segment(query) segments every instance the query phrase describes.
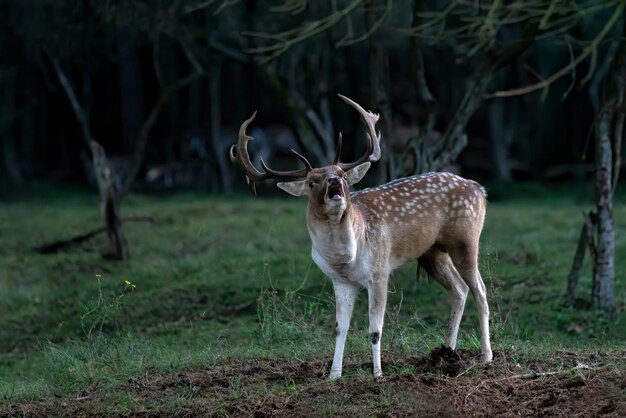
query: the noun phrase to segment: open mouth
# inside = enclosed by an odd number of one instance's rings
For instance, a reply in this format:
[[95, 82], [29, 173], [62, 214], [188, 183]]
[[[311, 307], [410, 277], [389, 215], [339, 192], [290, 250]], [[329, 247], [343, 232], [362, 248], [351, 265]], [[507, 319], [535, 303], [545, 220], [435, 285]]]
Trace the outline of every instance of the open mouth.
[[342, 189], [341, 184], [336, 184], [338, 185], [329, 185], [328, 188], [327, 196], [328, 200], [333, 201], [339, 201], [343, 198], [342, 193]]

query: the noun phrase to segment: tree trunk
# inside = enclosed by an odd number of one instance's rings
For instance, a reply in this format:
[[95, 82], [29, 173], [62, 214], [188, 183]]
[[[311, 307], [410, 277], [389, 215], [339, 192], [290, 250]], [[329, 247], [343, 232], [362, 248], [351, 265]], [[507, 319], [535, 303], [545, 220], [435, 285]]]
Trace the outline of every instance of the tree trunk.
[[583, 213], [584, 219], [576, 252], [568, 278], [568, 282], [566, 298], [566, 306], [570, 307], [574, 307], [576, 303], [576, 290], [580, 274], [584, 261], [586, 250], [589, 245], [592, 259], [592, 263], [595, 258], [595, 249], [592, 247], [593, 243], [593, 231], [594, 227], [593, 222], [595, 215], [591, 213]]
[[119, 187], [115, 181], [115, 173], [111, 166], [102, 146], [92, 139], [90, 145], [93, 157], [93, 163], [97, 182], [101, 199], [101, 212], [106, 224], [107, 232], [109, 238], [114, 247], [113, 258], [124, 261], [128, 259], [129, 255], [128, 246], [123, 229], [119, 209], [120, 202], [122, 197], [119, 191]]
[[467, 136], [464, 132], [469, 119], [476, 111], [482, 102], [484, 93], [491, 79], [491, 71], [482, 64], [477, 62], [477, 66], [467, 81], [465, 89], [465, 93], [453, 117], [448, 123], [441, 139], [434, 146], [426, 146], [423, 139], [417, 146], [417, 159], [416, 170], [418, 173], [439, 170], [455, 161], [461, 152], [467, 145]]
[[[588, 214], [595, 226], [595, 234], [587, 234], [587, 239], [592, 258], [593, 267], [591, 303], [592, 307], [599, 308], [612, 313], [614, 309], [614, 279], [615, 235], [612, 214], [614, 189], [616, 185], [619, 172], [622, 139], [626, 112], [626, 41], [621, 40], [620, 45], [604, 85], [603, 92], [603, 103], [595, 118], [594, 125], [595, 147], [595, 188], [596, 210]], [[568, 284], [568, 294], [567, 303], [571, 301], [570, 295], [574, 292], [576, 283], [572, 281], [571, 277], [579, 257], [580, 243]], [[624, 35], [626, 35], [626, 24], [624, 24]]]
[[19, 164], [19, 160], [17, 154], [15, 146], [15, 141], [11, 135], [5, 134], [2, 141], [3, 146], [2, 149], [3, 158], [5, 165], [6, 169], [6, 173], [10, 182], [16, 184], [21, 184], [23, 181], [23, 179]]
[[602, 308], [608, 311], [612, 311], [614, 304], [614, 263], [615, 241], [612, 213], [612, 166], [613, 162], [611, 136], [611, 127], [615, 112], [615, 103], [611, 103], [602, 110], [596, 124], [595, 158], [596, 162], [596, 182], [595, 186], [597, 218], [598, 217], [597, 232], [596, 256], [593, 272], [592, 306], [596, 308]]
[[65, 91], [74, 111], [76, 118], [80, 125], [84, 140], [90, 148], [92, 153], [94, 170], [101, 198], [101, 213], [104, 218], [109, 238], [115, 249], [114, 258], [121, 260], [127, 260], [129, 256], [127, 242], [123, 230], [119, 212], [119, 207], [123, 194], [123, 180], [119, 179], [119, 174], [111, 165], [102, 146], [93, 140], [86, 111], [77, 98], [73, 87], [56, 58], [51, 56], [51, 59], [59, 80]]
[[299, 100], [298, 95], [293, 93], [289, 89], [280, 79], [277, 73], [269, 66], [258, 67], [259, 72], [259, 76], [263, 78], [265, 83], [271, 87], [277, 100], [286, 106], [288, 113], [288, 117], [294, 130], [297, 134], [298, 144], [307, 156], [313, 156], [309, 160], [314, 164], [316, 160], [319, 164], [324, 164], [326, 160], [326, 152], [321, 141], [317, 139], [314, 130], [310, 117], [307, 118], [307, 112], [312, 111], [303, 101], [295, 102]]
[[214, 60], [212, 72], [210, 79], [209, 93], [210, 105], [211, 137], [212, 145], [217, 164], [219, 180], [219, 187], [222, 191], [226, 191], [230, 190], [231, 186], [229, 167], [226, 150], [220, 143], [221, 135], [221, 97], [222, 93], [221, 86], [222, 81], [221, 70], [221, 62]]
[[0, 113], [0, 122], [5, 128], [2, 134], [2, 155], [7, 176], [10, 182], [18, 184], [23, 182], [23, 178], [17, 152], [15, 139], [13, 137], [12, 127], [15, 120], [15, 113], [17, 113], [16, 102], [16, 91], [14, 77], [3, 83], [2, 90], [4, 93], [2, 99], [2, 110]]
[[[371, 33], [369, 40], [369, 70], [371, 93], [371, 100], [373, 111], [380, 113], [380, 118], [377, 126], [380, 130], [384, 139], [381, 143], [382, 158], [375, 168], [377, 175], [376, 183], [379, 184], [391, 180], [394, 176], [396, 172], [396, 159], [391, 149], [392, 137], [392, 115], [389, 97], [387, 93], [389, 89], [389, 58], [387, 52], [381, 44], [376, 33]], [[377, 19], [374, 13], [375, 8], [373, 0], [367, 0], [364, 4], [366, 25], [369, 33], [373, 29]]]
[[133, 33], [131, 29], [127, 27], [119, 28], [116, 35], [116, 43], [119, 65], [121, 108], [122, 133], [123, 149], [125, 153], [132, 154], [134, 147], [134, 143], [138, 136], [141, 129], [144, 118], [144, 101], [141, 68], [138, 51], [136, 47], [133, 43]]
[[[496, 180], [508, 182], [512, 180], [511, 166], [509, 160], [509, 149], [512, 138], [512, 131], [509, 125], [512, 121], [506, 117], [506, 108], [503, 99], [493, 99], [489, 105], [489, 121], [490, 145], [492, 165], [492, 175]], [[508, 105], [513, 105], [512, 101]]]

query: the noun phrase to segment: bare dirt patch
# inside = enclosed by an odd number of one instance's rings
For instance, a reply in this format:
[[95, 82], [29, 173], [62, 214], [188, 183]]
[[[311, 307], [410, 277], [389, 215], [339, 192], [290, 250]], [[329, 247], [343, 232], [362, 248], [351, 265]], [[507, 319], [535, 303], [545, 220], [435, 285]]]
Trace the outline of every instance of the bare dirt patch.
[[147, 374], [130, 379], [113, 389], [96, 384], [71, 396], [62, 396], [0, 407], [0, 415], [47, 416], [156, 416], [162, 415], [195, 416], [435, 416], [555, 416], [563, 417], [590, 416], [626, 417], [626, 368], [623, 364], [624, 353], [617, 353], [615, 358], [606, 355], [599, 360], [593, 355], [583, 358], [558, 352], [560, 368], [551, 370], [548, 363], [529, 372], [506, 360], [506, 353], [497, 353], [494, 363], [489, 365], [478, 364], [478, 354], [469, 352], [456, 353], [439, 348], [425, 356], [398, 360], [384, 364], [387, 376], [375, 380], [364, 373], [371, 365], [346, 364], [346, 377], [330, 383], [325, 377], [329, 365], [327, 360], [291, 361], [274, 359], [226, 360], [216, 367], [168, 374]]

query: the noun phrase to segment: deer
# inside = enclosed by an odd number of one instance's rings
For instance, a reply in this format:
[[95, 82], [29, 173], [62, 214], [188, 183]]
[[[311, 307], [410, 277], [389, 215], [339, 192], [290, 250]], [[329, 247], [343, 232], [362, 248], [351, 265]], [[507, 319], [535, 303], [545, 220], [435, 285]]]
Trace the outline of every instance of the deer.
[[480, 332], [481, 360], [486, 363], [492, 361], [489, 327], [489, 309], [485, 285], [478, 268], [479, 239], [483, 226], [486, 208], [486, 190], [478, 183], [448, 172], [434, 172], [397, 179], [379, 186], [351, 192], [350, 187], [361, 181], [372, 164], [381, 158], [381, 133], [375, 130], [379, 115], [365, 109], [347, 97], [338, 96], [357, 111], [367, 128], [366, 150], [358, 160], [350, 163], [340, 162], [342, 135], [338, 138], [335, 157], [330, 165], [314, 169], [304, 156], [295, 151], [290, 151], [305, 165], [301, 169], [290, 171], [273, 170], [261, 159], [262, 171], [251, 163], [246, 143], [254, 138], [246, 135], [246, 129], [256, 116], [256, 112], [241, 125], [237, 142], [229, 148], [230, 160], [242, 168], [253, 191], [255, 183], [271, 179], [282, 180], [276, 186], [292, 196], [307, 196], [306, 222], [312, 245], [311, 254], [314, 262], [333, 283], [336, 313], [334, 354], [329, 376], [331, 380], [341, 377], [345, 344], [356, 296], [360, 288], [366, 288], [368, 296], [369, 334], [371, 341], [373, 377], [382, 377], [381, 356], [381, 341], [387, 298], [389, 275], [398, 267], [416, 260], [426, 274], [445, 288], [451, 300], [451, 312], [444, 344], [454, 351], [467, 296], [471, 292], [477, 306]]

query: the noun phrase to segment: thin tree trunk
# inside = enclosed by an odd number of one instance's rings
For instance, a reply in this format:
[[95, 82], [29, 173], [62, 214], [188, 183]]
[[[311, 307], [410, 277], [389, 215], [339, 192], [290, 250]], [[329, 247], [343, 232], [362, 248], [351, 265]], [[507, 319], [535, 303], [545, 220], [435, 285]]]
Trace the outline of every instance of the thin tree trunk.
[[326, 160], [326, 153], [321, 141], [316, 139], [313, 126], [312, 121], [307, 115], [307, 108], [305, 103], [295, 103], [298, 97], [291, 92], [280, 79], [274, 70], [268, 66], [259, 67], [259, 74], [272, 89], [278, 101], [284, 104], [288, 111], [288, 117], [292, 122], [294, 130], [297, 134], [298, 144], [306, 154], [313, 156], [312, 163], [315, 161], [324, 164]]
[[[608, 312], [613, 312], [614, 308], [615, 250], [615, 236], [613, 220], [613, 195], [619, 172], [620, 158], [614, 155], [621, 153], [621, 148], [626, 108], [626, 42], [622, 40], [604, 85], [602, 106], [598, 112], [594, 124], [595, 148], [595, 189], [596, 211], [589, 214], [595, 226], [595, 234], [589, 234], [587, 239], [592, 257], [593, 267], [591, 303], [592, 307], [603, 309]], [[568, 301], [571, 287], [576, 285], [568, 282]], [[623, 29], [626, 36], [626, 23]], [[575, 259], [579, 257], [577, 252]]]
[[17, 100], [15, 84], [13, 77], [5, 83], [2, 89], [4, 93], [2, 99], [3, 106], [0, 115], [0, 124], [5, 125], [5, 131], [2, 135], [2, 152], [5, 168], [10, 182], [18, 184], [23, 182], [23, 178], [16, 148], [16, 142], [13, 136], [12, 127], [15, 119], [16, 105]]
[[[576, 297], [576, 291], [587, 248], [589, 243], [593, 241], [593, 226], [590, 213], [583, 213], [584, 220], [580, 235], [576, 252], [568, 278], [568, 282], [566, 298], [566, 306], [571, 307], [575, 307]], [[592, 252], [592, 254], [592, 260], [594, 257]]]
[[[415, 147], [415, 143], [425, 144], [434, 129], [437, 118], [437, 103], [428, 85], [426, 77], [426, 68], [422, 51], [422, 41], [420, 37], [412, 35], [411, 40], [410, 63], [412, 67], [411, 75], [413, 75], [419, 114], [414, 116], [419, 128], [419, 139], [412, 141], [414, 144], [408, 144], [415, 154], [414, 158], [415, 162], [412, 171], [417, 172], [418, 162], [421, 158]], [[423, 13], [425, 8], [425, 3], [420, 0], [414, 0], [413, 9], [413, 16], [412, 27], [418, 27], [422, 20], [421, 13]], [[407, 175], [411, 173], [401, 173]]]
[[482, 64], [476, 64], [478, 65], [471, 76], [467, 80], [464, 96], [453, 117], [448, 123], [442, 137], [437, 146], [425, 149], [416, 167], [422, 172], [439, 170], [455, 161], [461, 152], [467, 145], [467, 136], [464, 132], [469, 119], [476, 111], [482, 102], [483, 95], [491, 79], [491, 72]]
[[614, 304], [614, 263], [615, 239], [612, 215], [612, 166], [613, 162], [611, 138], [611, 126], [615, 113], [615, 103], [611, 103], [601, 111], [596, 127], [596, 147], [595, 151], [596, 167], [596, 202], [598, 222], [597, 229], [597, 241], [596, 248], [597, 252], [593, 277], [592, 306], [596, 308], [602, 308], [608, 311], [612, 311]]
[[20, 169], [18, 156], [16, 150], [15, 145], [15, 141], [12, 136], [7, 134], [8, 135], [3, 135], [3, 157], [6, 169], [7, 174], [10, 182], [16, 184], [21, 184], [23, 181], [23, 177]]
[[231, 186], [229, 171], [229, 164], [227, 160], [227, 155], [220, 143], [221, 123], [221, 85], [222, 81], [221, 68], [221, 64], [218, 60], [214, 60], [209, 89], [211, 131], [211, 137], [212, 145], [218, 168], [219, 178], [219, 188], [223, 191], [229, 190]]
[[[377, 170], [377, 183], [382, 183], [390, 180], [394, 177], [396, 170], [395, 158], [391, 148], [392, 138], [392, 115], [389, 97], [387, 93], [389, 84], [389, 58], [387, 52], [378, 39], [377, 33], [371, 33], [369, 40], [369, 70], [372, 106], [375, 111], [380, 113], [380, 118], [377, 126], [385, 140], [381, 141], [382, 157], [375, 170]], [[368, 32], [372, 31], [377, 20], [374, 11], [374, 0], [366, 0], [364, 4], [366, 25]]]
[[511, 132], [508, 125], [511, 121], [506, 116], [506, 108], [503, 99], [493, 99], [489, 105], [489, 121], [490, 145], [492, 164], [493, 169], [492, 174], [496, 180], [508, 182], [512, 180], [511, 166], [509, 160], [509, 148]]
[[123, 229], [119, 208], [122, 197], [119, 192], [115, 180], [115, 173], [112, 169], [103, 147], [95, 141], [93, 139], [90, 143], [93, 159], [93, 163], [101, 200], [101, 213], [105, 221], [108, 236], [114, 248], [114, 258], [124, 261], [128, 259], [129, 255], [128, 246]]
[[[593, 277], [592, 306], [612, 312], [614, 308], [614, 288], [615, 268], [614, 264], [615, 250], [615, 236], [613, 220], [613, 195], [619, 172], [620, 158], [614, 154], [621, 154], [621, 148], [626, 107], [626, 42], [622, 38], [609, 75], [605, 83], [604, 104], [597, 118], [595, 127], [596, 193], [596, 206], [598, 220], [597, 233], [597, 254]], [[626, 22], [623, 22], [623, 35], [626, 35]]]
[[[423, 135], [427, 135], [434, 127], [436, 121], [437, 111], [436, 113], [437, 103], [428, 86], [426, 79], [426, 69], [423, 56], [421, 49], [421, 42], [419, 38], [415, 36], [411, 38], [411, 59], [412, 71], [416, 92], [416, 98], [421, 111], [419, 115], [416, 115], [419, 125], [420, 131]], [[419, 0], [415, 0], [415, 19], [413, 24], [417, 25], [417, 16], [419, 11], [418, 6]]]
[[127, 243], [120, 220], [119, 207], [122, 196], [120, 192], [120, 185], [116, 184], [117, 174], [110, 165], [103, 148], [92, 138], [87, 113], [79, 101], [69, 80], [56, 58], [50, 56], [58, 77], [67, 95], [83, 133], [83, 138], [90, 148], [92, 154], [94, 170], [100, 193], [101, 203], [101, 213], [105, 221], [109, 238], [115, 250], [115, 258], [122, 260], [127, 260], [129, 255]]
[[[138, 137], [144, 118], [144, 108], [143, 81], [138, 51], [135, 45], [133, 45], [133, 30], [129, 27], [122, 27], [117, 30], [116, 37], [116, 45], [119, 62], [120, 91], [121, 103], [122, 138], [124, 152], [130, 154], [133, 152], [134, 143]], [[129, 7], [125, 1], [123, 7]]]
[[119, 195], [125, 195], [130, 191], [131, 187], [139, 172], [144, 161], [146, 147], [150, 133], [162, 111], [165, 106], [170, 100], [172, 96], [180, 89], [190, 84], [204, 72], [193, 72], [184, 78], [178, 80], [167, 87], [162, 88], [159, 97], [142, 126], [135, 143], [132, 161], [128, 176], [124, 179], [119, 191]]

